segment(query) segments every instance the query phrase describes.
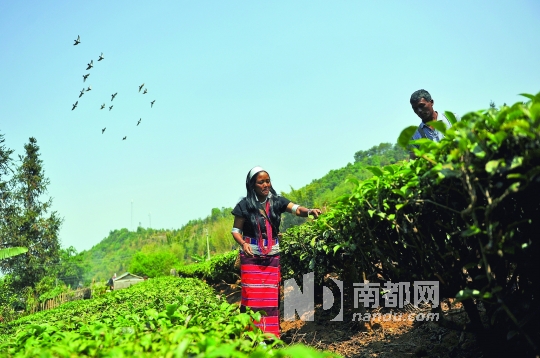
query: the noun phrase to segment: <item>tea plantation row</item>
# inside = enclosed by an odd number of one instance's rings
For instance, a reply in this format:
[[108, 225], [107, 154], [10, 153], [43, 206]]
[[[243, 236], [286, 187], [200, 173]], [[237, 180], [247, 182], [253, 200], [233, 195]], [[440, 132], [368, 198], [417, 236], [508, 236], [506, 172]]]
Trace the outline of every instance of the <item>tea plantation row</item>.
[[197, 279], [164, 277], [140, 283], [127, 289], [111, 292], [89, 300], [70, 302], [54, 309], [27, 316], [15, 321], [0, 325], [0, 350], [2, 356], [15, 357], [204, 357], [284, 357], [288, 356], [319, 357], [335, 356], [330, 353], [323, 353], [304, 346], [294, 346], [276, 348], [284, 343], [278, 340], [265, 345], [265, 335], [252, 325], [252, 319], [259, 319], [259, 314], [239, 313], [238, 307], [221, 300], [207, 284]]

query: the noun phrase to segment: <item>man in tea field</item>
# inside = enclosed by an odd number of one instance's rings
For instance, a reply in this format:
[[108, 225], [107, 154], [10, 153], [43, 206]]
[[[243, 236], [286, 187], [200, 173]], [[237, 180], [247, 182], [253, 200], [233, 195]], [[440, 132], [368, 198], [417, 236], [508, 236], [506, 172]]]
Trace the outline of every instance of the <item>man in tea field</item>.
[[[434, 102], [429, 92], [423, 89], [415, 91], [411, 96], [410, 101], [413, 110], [422, 121], [411, 139], [414, 140], [425, 138], [438, 142], [445, 136], [443, 134], [434, 128], [426, 124], [428, 122], [437, 120], [442, 121], [448, 128], [452, 125], [443, 113], [439, 113], [433, 109], [433, 104]], [[410, 151], [410, 159], [416, 159], [416, 157], [412, 151]]]

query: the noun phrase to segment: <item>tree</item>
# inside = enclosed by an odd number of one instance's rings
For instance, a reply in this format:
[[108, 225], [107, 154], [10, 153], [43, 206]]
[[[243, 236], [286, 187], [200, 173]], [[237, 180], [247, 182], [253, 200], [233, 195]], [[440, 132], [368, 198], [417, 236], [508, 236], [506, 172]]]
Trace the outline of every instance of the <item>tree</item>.
[[59, 253], [60, 257], [60, 263], [57, 267], [56, 274], [57, 278], [64, 282], [67, 286], [68, 285], [73, 288], [77, 287], [79, 282], [84, 281], [86, 273], [89, 271], [89, 267], [84, 263], [84, 257], [81, 253], [77, 253], [76, 249], [71, 245], [68, 249], [61, 249]]
[[8, 191], [8, 182], [3, 179], [10, 170], [11, 172], [11, 155], [13, 152], [13, 150], [6, 148], [3, 143], [5, 142], [4, 136], [0, 133], [0, 197], [3, 203], [4, 199], [4, 193]]
[[46, 193], [49, 181], [45, 176], [36, 139], [31, 137], [28, 144], [24, 146], [25, 152], [24, 156], [19, 155], [20, 165], [12, 179], [11, 190], [8, 202], [4, 208], [2, 235], [4, 247], [13, 247], [17, 246], [29, 248], [27, 253], [1, 261], [0, 268], [4, 272], [12, 275], [14, 288], [21, 289], [28, 286], [32, 287], [44, 277], [59, 263], [59, 253], [60, 247], [58, 237], [58, 233], [62, 220], [55, 211], [48, 214], [52, 205], [52, 197], [45, 201], [41, 201]]
[[157, 277], [169, 274], [170, 270], [180, 265], [180, 262], [176, 256], [171, 252], [167, 250], [162, 251], [147, 253], [139, 252], [135, 254], [130, 264], [130, 272], [139, 275], [145, 275], [151, 278], [153, 277]]
[[381, 143], [377, 146], [374, 146], [366, 151], [361, 150], [355, 153], [354, 158], [356, 163], [360, 162], [366, 165], [371, 165], [382, 166], [392, 164], [398, 161], [408, 158], [408, 153], [402, 148], [396, 144], [392, 145], [391, 143]]
[[12, 162], [11, 157], [13, 150], [6, 148], [4, 144], [4, 136], [0, 133], [0, 248], [5, 247], [4, 234], [3, 236], [4, 231], [2, 230], [4, 226], [5, 221], [4, 219], [7, 207], [10, 200], [10, 189], [9, 185], [10, 183], [6, 176], [12, 171], [11, 166]]
[[5, 238], [7, 237], [6, 233], [4, 229], [6, 220], [5, 221], [6, 215], [9, 210], [9, 205], [11, 197], [10, 182], [6, 179], [7, 174], [12, 171], [11, 166], [12, 162], [11, 157], [13, 150], [6, 148], [3, 143], [5, 142], [4, 136], [0, 133], [0, 260], [2, 260], [24, 253], [24, 248], [14, 247], [10, 247], [7, 243]]

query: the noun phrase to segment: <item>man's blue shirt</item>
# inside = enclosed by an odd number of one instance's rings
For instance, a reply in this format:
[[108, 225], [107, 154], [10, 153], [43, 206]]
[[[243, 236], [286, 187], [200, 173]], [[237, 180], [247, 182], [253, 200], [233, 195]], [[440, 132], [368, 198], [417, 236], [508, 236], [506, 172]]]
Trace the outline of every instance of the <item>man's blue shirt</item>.
[[[438, 142], [445, 136], [442, 133], [435, 129], [430, 127], [424, 123], [421, 122], [418, 128], [412, 137], [412, 140], [418, 140], [416, 139], [426, 138]], [[436, 112], [438, 113], [437, 120], [441, 120], [445, 124], [447, 128], [452, 127], [449, 121], [444, 114]], [[423, 130], [424, 136], [421, 135], [420, 130]], [[457, 116], [455, 118], [459, 120]]]

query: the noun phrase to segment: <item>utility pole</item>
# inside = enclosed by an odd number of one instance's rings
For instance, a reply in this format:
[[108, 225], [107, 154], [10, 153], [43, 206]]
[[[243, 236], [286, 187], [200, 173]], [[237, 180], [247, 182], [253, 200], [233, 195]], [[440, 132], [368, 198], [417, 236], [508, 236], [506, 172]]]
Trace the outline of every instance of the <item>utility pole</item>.
[[210, 256], [209, 243], [209, 239], [208, 228], [205, 228], [206, 234], [207, 251], [207, 260], [210, 260]]

